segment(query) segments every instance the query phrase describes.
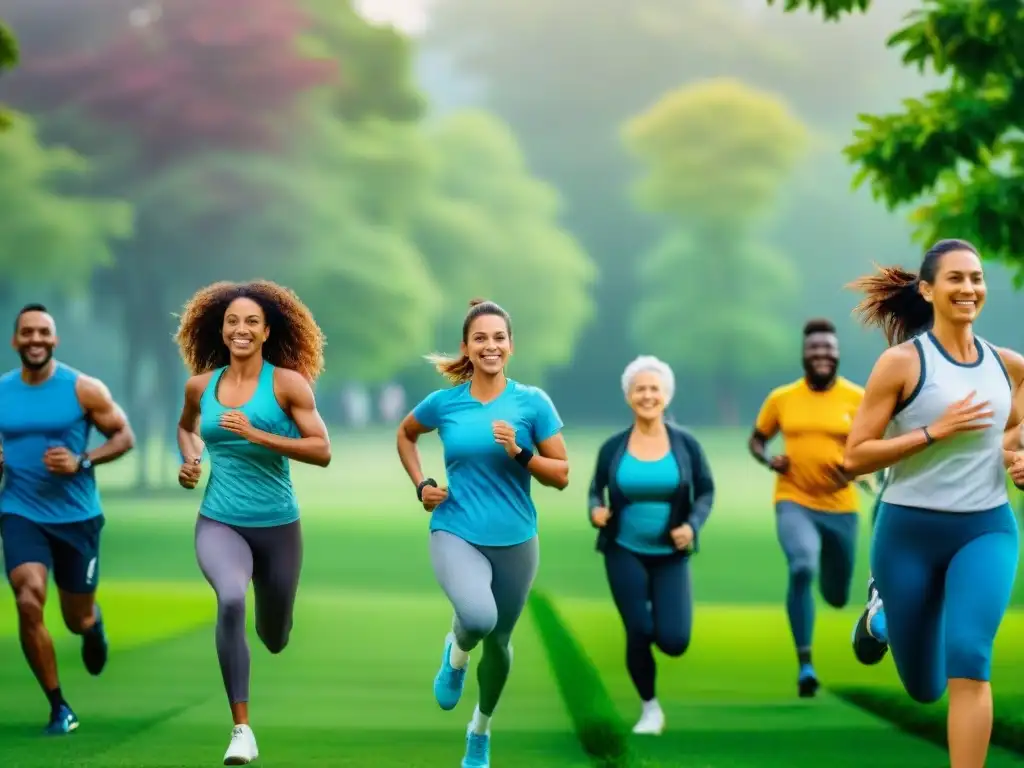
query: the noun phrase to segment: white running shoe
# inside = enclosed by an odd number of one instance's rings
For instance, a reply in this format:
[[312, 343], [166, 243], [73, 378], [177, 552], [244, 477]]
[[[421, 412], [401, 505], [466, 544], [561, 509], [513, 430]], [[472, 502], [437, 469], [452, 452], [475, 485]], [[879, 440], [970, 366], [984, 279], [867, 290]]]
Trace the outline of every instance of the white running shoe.
[[644, 704], [643, 712], [639, 720], [633, 728], [633, 734], [652, 735], [661, 735], [665, 726], [665, 716], [659, 704], [655, 701]]
[[249, 725], [237, 725], [233, 727], [230, 743], [224, 758], [224, 765], [243, 765], [248, 764], [255, 760], [259, 754], [255, 738], [252, 730]]

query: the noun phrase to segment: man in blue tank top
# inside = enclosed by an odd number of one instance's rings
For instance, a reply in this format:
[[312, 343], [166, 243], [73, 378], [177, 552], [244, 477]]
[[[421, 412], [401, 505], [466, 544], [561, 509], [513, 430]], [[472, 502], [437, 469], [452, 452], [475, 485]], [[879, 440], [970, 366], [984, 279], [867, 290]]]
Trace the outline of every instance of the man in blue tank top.
[[[82, 657], [88, 672], [98, 676], [107, 661], [107, 644], [99, 608], [95, 601], [99, 570], [99, 537], [104, 522], [93, 467], [119, 458], [133, 448], [134, 436], [122, 409], [114, 402], [105, 384], [56, 361], [52, 354], [58, 342], [54, 321], [43, 305], [30, 303], [20, 311], [15, 321], [13, 344], [23, 364], [0, 377], [0, 439], [3, 445], [0, 497], [0, 530], [5, 568], [16, 599], [21, 644], [31, 668], [50, 701], [51, 710], [47, 733], [62, 734], [76, 730], [79, 721], [61, 693], [52, 639], [43, 621], [48, 575], [52, 570], [65, 624], [83, 638]], [[87, 450], [91, 427], [95, 426], [108, 440], [92, 451]]]

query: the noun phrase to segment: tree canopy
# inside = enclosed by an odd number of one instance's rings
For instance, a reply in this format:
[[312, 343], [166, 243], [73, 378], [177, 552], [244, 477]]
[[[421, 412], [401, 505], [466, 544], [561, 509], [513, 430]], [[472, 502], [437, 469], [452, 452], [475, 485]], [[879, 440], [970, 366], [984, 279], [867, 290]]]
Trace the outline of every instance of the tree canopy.
[[67, 293], [83, 293], [95, 268], [113, 262], [112, 246], [114, 241], [129, 237], [132, 227], [131, 207], [124, 202], [68, 194], [63, 191], [69, 181], [80, 181], [90, 174], [90, 166], [85, 160], [68, 149], [43, 147], [38, 140], [32, 122], [23, 116], [15, 116], [0, 143], [0, 250], [0, 273], [8, 287], [12, 283], [54, 286]]
[[558, 222], [562, 202], [553, 187], [532, 177], [513, 133], [500, 121], [485, 112], [468, 111], [454, 114], [439, 122], [428, 134], [441, 159], [434, 195], [425, 201], [415, 232], [444, 300], [442, 319], [435, 342], [439, 349], [454, 353], [461, 338], [461, 324], [470, 298], [480, 296], [499, 302], [512, 316], [515, 352], [512, 375], [538, 385], [546, 372], [570, 361], [581, 333], [594, 311], [591, 289], [595, 275], [593, 263], [581, 246]]
[[[860, 168], [856, 183], [868, 183], [875, 197], [892, 210], [914, 203], [918, 239], [926, 243], [946, 236], [972, 239], [990, 259], [1003, 261], [1013, 267], [1018, 285], [1024, 284], [1024, 226], [1019, 215], [1024, 199], [1024, 144], [1019, 135], [1024, 122], [1024, 20], [1018, 2], [964, 2], [960, 0], [927, 0], [887, 40], [888, 47], [901, 50], [904, 65], [944, 76], [947, 85], [904, 101], [902, 111], [879, 115], [862, 115], [853, 143], [846, 148], [846, 156]], [[803, 8], [821, 12], [829, 20], [870, 8], [870, 0], [784, 0], [786, 12]]]
[[764, 243], [757, 228], [777, 205], [780, 191], [806, 147], [807, 130], [780, 99], [732, 80], [716, 79], [673, 91], [625, 126], [625, 142], [646, 169], [635, 190], [643, 207], [665, 219], [668, 233], [642, 261], [641, 280], [648, 300], [638, 307], [632, 325], [637, 345], [682, 367], [715, 386], [724, 419], [736, 419], [735, 393], [739, 382], [774, 367], [789, 345], [788, 327], [777, 310], [796, 294], [799, 280], [792, 262]]
[[[19, 51], [17, 42], [9, 28], [8, 29], [0, 19], [0, 76], [6, 70], [10, 69], [17, 65], [19, 58]], [[10, 118], [6, 113], [0, 110], [0, 131], [9, 126]]]

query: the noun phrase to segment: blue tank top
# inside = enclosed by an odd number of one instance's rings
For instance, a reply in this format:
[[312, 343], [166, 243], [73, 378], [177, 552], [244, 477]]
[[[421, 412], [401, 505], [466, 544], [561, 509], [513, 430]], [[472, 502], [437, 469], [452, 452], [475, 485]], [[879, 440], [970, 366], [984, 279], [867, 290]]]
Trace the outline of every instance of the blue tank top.
[[290, 475], [290, 466], [287, 458], [264, 447], [252, 443], [220, 426], [221, 415], [236, 409], [245, 414], [255, 429], [286, 437], [301, 437], [295, 424], [279, 405], [274, 393], [274, 365], [264, 361], [256, 389], [249, 401], [239, 408], [227, 408], [220, 403], [217, 396], [218, 386], [227, 367], [215, 371], [201, 399], [200, 435], [210, 456], [211, 470], [200, 510], [203, 516], [227, 524], [244, 527], [267, 527], [287, 524], [299, 519], [299, 510]]
[[43, 463], [43, 455], [49, 447], [62, 446], [77, 456], [86, 452], [92, 426], [77, 397], [75, 389], [80, 372], [57, 362], [53, 375], [41, 384], [29, 385], [22, 380], [20, 368], [5, 373], [0, 379], [0, 439], [3, 445], [4, 475], [0, 499], [0, 514], [15, 514], [41, 524], [56, 524], [80, 522], [103, 514], [93, 469], [84, 470], [72, 475], [57, 475], [48, 471]]
[[667, 535], [671, 514], [671, 500], [679, 487], [680, 479], [679, 467], [672, 452], [656, 461], [639, 460], [627, 451], [623, 456], [616, 475], [616, 482], [630, 503], [622, 510], [617, 542], [621, 546], [639, 554], [650, 555], [668, 555], [676, 551]]

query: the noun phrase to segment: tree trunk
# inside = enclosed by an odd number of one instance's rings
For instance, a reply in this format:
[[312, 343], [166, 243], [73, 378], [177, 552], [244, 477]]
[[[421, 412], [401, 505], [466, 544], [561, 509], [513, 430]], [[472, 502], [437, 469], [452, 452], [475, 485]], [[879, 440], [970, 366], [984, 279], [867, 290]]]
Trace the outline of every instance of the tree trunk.
[[126, 403], [132, 427], [136, 437], [135, 457], [136, 465], [134, 488], [139, 491], [147, 490], [150, 486], [149, 479], [149, 447], [151, 443], [151, 420], [142, 376], [144, 369], [144, 360], [140, 341], [135, 332], [127, 330], [127, 345], [128, 353], [125, 372], [125, 381]]

